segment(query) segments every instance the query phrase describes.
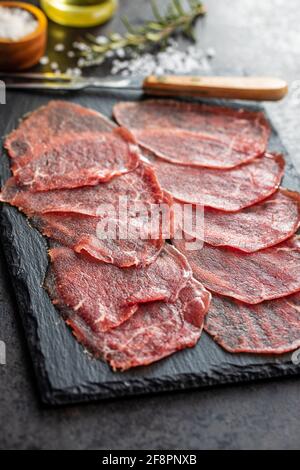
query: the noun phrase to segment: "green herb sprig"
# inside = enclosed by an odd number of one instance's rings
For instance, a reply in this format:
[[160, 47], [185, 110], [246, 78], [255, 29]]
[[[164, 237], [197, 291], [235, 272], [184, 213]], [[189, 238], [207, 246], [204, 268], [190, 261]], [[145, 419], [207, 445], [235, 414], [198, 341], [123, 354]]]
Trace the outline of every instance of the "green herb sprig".
[[81, 67], [85, 67], [102, 64], [107, 57], [122, 49], [128, 54], [134, 51], [140, 52], [149, 48], [160, 47], [164, 47], [170, 37], [178, 33], [182, 33], [189, 38], [194, 40], [194, 23], [197, 18], [204, 15], [206, 12], [204, 5], [198, 0], [187, 0], [188, 8], [184, 7], [182, 0], [172, 0], [164, 13], [160, 11], [155, 0], [151, 1], [153, 15], [153, 19], [145, 22], [142, 26], [133, 26], [126, 17], [122, 19], [123, 23], [127, 30], [124, 35], [113, 33], [107, 36], [103, 36], [99, 39], [92, 35], [88, 35], [84, 47], [79, 53], [81, 58], [79, 62]]

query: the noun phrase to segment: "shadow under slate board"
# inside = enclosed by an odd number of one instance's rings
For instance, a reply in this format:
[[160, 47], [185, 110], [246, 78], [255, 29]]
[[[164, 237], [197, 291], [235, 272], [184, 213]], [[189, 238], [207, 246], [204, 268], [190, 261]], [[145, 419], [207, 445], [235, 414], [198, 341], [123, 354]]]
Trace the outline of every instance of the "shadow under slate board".
[[[227, 353], [212, 340], [205, 332], [195, 348], [182, 351], [151, 366], [138, 368], [122, 373], [115, 373], [104, 363], [91, 357], [75, 339], [58, 312], [54, 307], [42, 285], [48, 264], [47, 249], [47, 242], [36, 230], [31, 227], [25, 217], [13, 207], [4, 204], [1, 211], [1, 237], [18, 305], [35, 370], [42, 401], [47, 404], [63, 404], [137, 394], [143, 394], [177, 390], [290, 375], [300, 373], [300, 366], [292, 363], [290, 354], [282, 356], [264, 356]], [[0, 107], [1, 136], [4, 136], [18, 125], [18, 120], [25, 114], [46, 103], [57, 96], [17, 93], [7, 95], [7, 104]], [[110, 117], [114, 103], [123, 99], [140, 99], [140, 95], [102, 94], [97, 93], [61, 97], [95, 109]], [[287, 156], [286, 174], [283, 185], [291, 189], [300, 190], [300, 179]], [[2, 184], [10, 174], [8, 157], [2, 149], [1, 168]], [[285, 152], [277, 132], [273, 129], [270, 148], [277, 151]]]

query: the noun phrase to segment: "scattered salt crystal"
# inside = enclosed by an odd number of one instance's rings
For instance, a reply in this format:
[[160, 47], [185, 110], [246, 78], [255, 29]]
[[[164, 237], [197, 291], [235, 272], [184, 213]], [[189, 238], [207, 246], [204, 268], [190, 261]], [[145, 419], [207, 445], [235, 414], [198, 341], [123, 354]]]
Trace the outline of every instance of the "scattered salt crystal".
[[76, 68], [68, 68], [65, 73], [70, 76], [81, 76], [82, 72], [80, 68], [74, 67]]
[[45, 65], [49, 64], [49, 58], [46, 56], [42, 56], [44, 57], [41, 57], [40, 61], [39, 61], [41, 65]]
[[215, 49], [213, 48], [208, 48], [206, 52], [207, 57], [211, 59], [215, 57], [216, 53]]
[[16, 41], [32, 33], [37, 29], [38, 23], [34, 16], [24, 9], [20, 8], [6, 7], [0, 7], [0, 38], [4, 38], [9, 40]]
[[120, 58], [124, 58], [126, 54], [125, 55], [125, 50], [122, 48], [121, 48], [116, 51], [116, 55]]
[[78, 67], [83, 67], [85, 64], [85, 59], [84, 58], [80, 58], [77, 63]]
[[73, 47], [78, 50], [83, 51], [87, 50], [88, 48], [89, 50], [89, 46], [86, 43], [82, 42], [75, 41], [73, 44]]
[[54, 71], [60, 68], [59, 67], [59, 66], [57, 62], [51, 62], [50, 66], [53, 71], [54, 69]]
[[99, 45], [103, 45], [107, 44], [108, 40], [108, 38], [104, 36], [98, 36], [97, 38], [96, 36], [96, 41]]
[[76, 68], [73, 69], [73, 74], [76, 76], [81, 76], [82, 73], [81, 69], [76, 67]]
[[59, 43], [54, 46], [54, 50], [57, 52], [62, 52], [66, 49], [65, 48], [64, 44], [60, 43]]
[[156, 69], [156, 74], [158, 75], [162, 75], [164, 74], [164, 70], [163, 67], [158, 66]]
[[67, 56], [70, 58], [74, 58], [75, 56], [75, 52], [71, 50], [67, 52]]
[[105, 53], [105, 57], [108, 58], [112, 58], [114, 56], [114, 52], [112, 51], [108, 51]]
[[119, 71], [120, 70], [115, 67], [112, 67], [111, 72], [112, 75], [116, 75]]
[[[207, 50], [205, 53], [198, 45], [190, 45], [184, 50], [180, 49], [178, 43], [171, 38], [166, 49], [157, 53], [145, 52], [142, 54], [133, 53], [126, 57], [126, 51], [122, 48], [118, 49], [116, 53], [111, 55], [115, 57], [112, 61], [111, 75], [115, 75], [120, 73], [122, 76], [133, 75], [147, 75], [151, 74], [162, 75], [167, 73], [186, 74], [194, 72], [201, 72], [209, 70], [209, 64], [207, 58]], [[123, 53], [126, 59], [121, 61]]]

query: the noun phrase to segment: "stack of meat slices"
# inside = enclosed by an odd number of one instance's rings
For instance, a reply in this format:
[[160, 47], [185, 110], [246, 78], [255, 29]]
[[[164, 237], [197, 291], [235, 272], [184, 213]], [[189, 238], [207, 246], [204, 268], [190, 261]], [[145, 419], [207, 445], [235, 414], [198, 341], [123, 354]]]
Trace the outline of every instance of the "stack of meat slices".
[[[45, 281], [45, 286], [54, 304], [59, 308], [78, 339], [98, 357], [104, 358], [114, 369], [126, 370], [131, 367], [152, 363], [181, 349], [194, 346], [200, 337], [212, 295], [194, 278], [188, 260], [173, 246], [165, 242], [162, 214], [156, 209], [161, 205], [172, 206], [172, 198], [162, 190], [153, 168], [141, 161], [140, 150], [132, 133], [124, 128], [120, 128], [96, 112], [68, 102], [54, 101], [29, 115], [6, 139], [5, 146], [11, 159], [12, 176], [2, 189], [1, 200], [19, 208], [43, 234], [50, 239], [50, 265]], [[153, 223], [152, 215], [156, 216], [155, 234], [151, 231]]]
[[[162, 100], [120, 103], [114, 107], [114, 115], [121, 128], [94, 111], [66, 102], [54, 101], [32, 113], [6, 139], [5, 146], [11, 158], [13, 175], [2, 189], [1, 200], [19, 208], [50, 241], [50, 267], [44, 284], [53, 302], [60, 310], [79, 341], [97, 356], [103, 358], [115, 369], [125, 370], [131, 367], [149, 364], [181, 349], [194, 346], [199, 339], [203, 328], [221, 345], [230, 352], [272, 353], [277, 354], [293, 350], [300, 346], [300, 242], [296, 234], [300, 221], [300, 194], [279, 187], [285, 169], [283, 156], [267, 151], [270, 127], [262, 112]], [[199, 208], [204, 210], [204, 227], [198, 228], [196, 217]], [[184, 208], [185, 219], [178, 225], [175, 215], [178, 208]], [[165, 219], [158, 207], [166, 207], [172, 224], [164, 225]], [[121, 201], [125, 201], [126, 219], [122, 217]], [[185, 203], [193, 210], [185, 212]]]
[[[270, 131], [268, 123], [262, 113], [197, 104], [160, 100], [151, 100], [137, 103], [120, 103], [114, 107], [114, 115], [118, 123], [130, 130], [143, 150], [144, 157], [154, 168], [162, 188], [172, 196], [179, 207], [187, 203], [194, 205], [189, 213], [189, 224], [185, 218], [179, 234], [174, 229], [173, 244], [189, 261], [194, 277], [213, 293], [212, 301], [204, 327], [214, 340], [230, 352], [241, 352], [267, 354], [279, 354], [294, 350], [300, 346], [300, 241], [296, 234], [300, 221], [300, 194], [279, 187], [284, 171], [284, 161], [282, 155], [267, 153], [267, 145]], [[204, 212], [204, 227], [199, 228], [195, 223], [195, 214], [200, 205]]]

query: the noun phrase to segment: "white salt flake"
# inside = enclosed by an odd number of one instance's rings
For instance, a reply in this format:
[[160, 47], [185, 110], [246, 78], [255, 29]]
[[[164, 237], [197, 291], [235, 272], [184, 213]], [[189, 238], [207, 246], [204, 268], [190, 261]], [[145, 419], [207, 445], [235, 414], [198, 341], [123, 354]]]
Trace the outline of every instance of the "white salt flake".
[[75, 52], [71, 50], [67, 52], [67, 56], [70, 58], [74, 58], [75, 56]]
[[45, 65], [49, 64], [49, 57], [45, 56], [44, 56], [42, 57], [41, 57], [40, 61], [39, 61], [41, 65]]
[[65, 73], [70, 76], [75, 76], [73, 77], [80, 76], [82, 75], [82, 72], [80, 68], [76, 67], [74, 68], [68, 68]]
[[105, 57], [108, 58], [112, 58], [114, 56], [114, 52], [112, 51], [108, 51], [105, 53]]
[[166, 49], [157, 53], [144, 52], [143, 54], [132, 53], [129, 59], [122, 60], [123, 52], [120, 53], [120, 50], [124, 50], [124, 56], [126, 56], [125, 50], [121, 48], [119, 51], [111, 52], [110, 56], [115, 58], [112, 61], [111, 75], [121, 74], [122, 76], [145, 75], [156, 74], [154, 75], [175, 74], [186, 74], [196, 72], [200, 73], [204, 71], [208, 71], [210, 67], [208, 60], [207, 51], [203, 51], [198, 45], [189, 45], [186, 50], [182, 50], [176, 41], [170, 39]]
[[86, 61], [84, 60], [86, 59], [80, 58], [77, 62], [78, 67], [82, 67], [84, 66]]
[[51, 62], [50, 66], [53, 71], [57, 70], [58, 68], [59, 70], [59, 66], [57, 62]]
[[120, 58], [124, 58], [126, 54], [124, 49], [122, 48], [121, 48], [116, 51], [116, 55]]
[[85, 43], [76, 41], [74, 42], [73, 43], [73, 47], [78, 50], [83, 51], [88, 50], [89, 48], [89, 46]]
[[210, 49], [209, 47], [206, 51], [206, 56], [211, 59], [215, 57], [216, 53], [215, 49], [210, 47]]
[[96, 36], [96, 41], [99, 45], [103, 45], [107, 44], [108, 40], [109, 39], [104, 36], [98, 36], [97, 38]]
[[164, 74], [164, 70], [163, 67], [158, 66], [156, 69], [156, 74], [158, 75], [162, 75]]
[[54, 46], [54, 50], [57, 52], [62, 52], [66, 49], [65, 48], [64, 44], [60, 43], [59, 43]]
[[0, 38], [16, 41], [32, 33], [36, 30], [38, 26], [38, 22], [34, 16], [26, 10], [21, 8], [5, 7], [0, 7]]

